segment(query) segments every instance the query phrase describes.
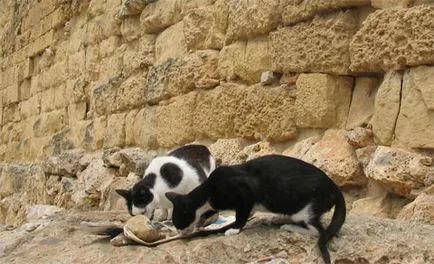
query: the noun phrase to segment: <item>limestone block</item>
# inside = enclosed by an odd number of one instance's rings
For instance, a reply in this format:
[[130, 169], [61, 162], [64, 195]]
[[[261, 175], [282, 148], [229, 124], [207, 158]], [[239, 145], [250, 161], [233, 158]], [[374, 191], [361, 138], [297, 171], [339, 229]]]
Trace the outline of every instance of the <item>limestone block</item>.
[[236, 159], [240, 162], [237, 163], [242, 163], [247, 161], [267, 155], [277, 154], [277, 151], [271, 146], [270, 142], [266, 141], [260, 141], [260, 142], [250, 145], [247, 146], [238, 154]]
[[260, 82], [262, 72], [271, 69], [271, 56], [269, 48], [269, 42], [268, 38], [264, 37], [262, 38], [251, 39], [247, 41], [245, 53], [245, 58], [244, 62], [245, 68], [245, 76], [241, 76], [242, 80], [246, 80], [250, 83], [256, 83]]
[[354, 10], [346, 10], [322, 16], [316, 16], [312, 21], [308, 22], [299, 23], [291, 27], [285, 27], [270, 33], [271, 43], [270, 47], [272, 60], [272, 70], [279, 72], [321, 72], [345, 75], [349, 73], [350, 59], [349, 44], [358, 27], [358, 13]]
[[297, 97], [295, 103], [296, 122], [298, 127], [307, 128], [320, 128], [341, 127], [345, 124], [351, 99], [351, 94], [353, 83], [353, 78], [349, 77], [336, 76], [325, 74], [301, 74], [296, 81], [297, 91]]
[[238, 162], [237, 157], [239, 153], [243, 150], [246, 143], [244, 139], [238, 138], [233, 138], [231, 139], [219, 139], [209, 147], [210, 151], [215, 158], [218, 164], [225, 165], [237, 164]]
[[369, 178], [374, 180], [382, 185], [386, 189], [396, 194], [403, 196], [410, 197], [411, 190], [423, 187], [425, 178], [428, 174], [429, 168], [432, 163], [432, 159], [428, 157], [407, 151], [399, 149], [382, 146], [379, 146], [374, 153], [371, 160], [365, 170], [365, 175]]
[[24, 180], [26, 176], [26, 168], [25, 166], [13, 165], [7, 165], [2, 168], [0, 176], [0, 197], [3, 198], [12, 195], [12, 194], [20, 192], [22, 186], [24, 182]]
[[55, 97], [55, 93], [54, 88], [52, 88], [47, 90], [46, 90], [41, 93], [41, 112], [48, 112], [54, 110]]
[[[117, 16], [118, 19], [122, 20], [134, 15], [140, 14], [146, 5], [153, 2], [158, 1], [156, 0], [124, 0], [122, 2], [118, 12], [116, 16]], [[119, 2], [118, 5], [120, 4]]]
[[283, 23], [286, 25], [294, 24], [298, 22], [307, 20], [312, 18], [317, 14], [324, 13], [340, 9], [355, 7], [370, 4], [370, 0], [336, 0], [332, 1], [314, 0], [300, 0], [296, 1], [290, 0], [280, 0], [280, 8], [282, 15]]
[[123, 55], [119, 48], [113, 56], [102, 59], [100, 63], [101, 64], [99, 70], [99, 76], [98, 80], [102, 82], [113, 79], [117, 79], [122, 73], [123, 59]]
[[76, 177], [76, 175], [81, 169], [80, 164], [79, 166], [79, 161], [84, 154], [82, 150], [70, 150], [58, 155], [52, 156], [47, 158], [42, 161], [42, 168], [43, 172], [47, 175], [54, 175], [69, 176]]
[[194, 127], [198, 138], [208, 138], [212, 139], [229, 138], [235, 137], [234, 128], [234, 121], [236, 117], [238, 107], [246, 95], [248, 87], [243, 85], [229, 84], [230, 85], [220, 86], [209, 91], [205, 91], [198, 94], [197, 103], [194, 115]]
[[145, 103], [145, 97], [144, 91], [146, 83], [146, 77], [142, 73], [138, 73], [129, 77], [129, 78], [122, 82], [116, 92], [116, 111], [123, 111], [125, 110], [139, 107]]
[[382, 9], [391, 8], [407, 8], [412, 6], [413, 2], [413, 0], [371, 0], [371, 5], [376, 8]]
[[102, 41], [99, 45], [99, 53], [100, 57], [104, 58], [112, 55], [115, 51], [121, 44], [121, 38], [118, 36], [112, 36]]
[[192, 50], [213, 48], [217, 48], [210, 39], [221, 37], [220, 41], [223, 43], [224, 37], [222, 34], [218, 35], [218, 31], [211, 30], [215, 21], [216, 12], [218, 12], [213, 8], [208, 7], [206, 8], [196, 8], [192, 10], [184, 17], [183, 22], [183, 31], [187, 50]]
[[208, 88], [216, 86], [218, 84], [217, 67], [217, 51], [205, 50], [203, 51], [198, 51], [181, 58], [172, 58], [161, 64], [150, 68], [147, 79], [145, 94], [147, 102], [153, 104], [157, 103], [161, 100], [170, 98], [177, 95], [185, 94], [195, 88]]
[[19, 99], [20, 101], [28, 99], [31, 95], [30, 91], [30, 87], [31, 83], [29, 79], [24, 79], [24, 80], [20, 82], [19, 87]]
[[81, 77], [76, 79], [71, 80], [67, 80], [65, 93], [67, 98], [69, 102], [76, 103], [84, 101], [86, 97], [85, 90], [88, 84], [88, 82], [85, 78]]
[[99, 73], [100, 67], [100, 63], [101, 58], [99, 52], [99, 46], [97, 45], [92, 45], [94, 46], [90, 46], [86, 47], [86, 71], [89, 76], [94, 80], [97, 79]]
[[95, 112], [98, 116], [104, 115], [105, 114], [109, 114], [114, 112], [116, 108], [116, 92], [120, 84], [119, 81], [114, 80], [103, 84], [97, 85], [92, 89], [91, 107]]
[[167, 105], [159, 105], [156, 110], [156, 121], [157, 141], [159, 146], [166, 147], [172, 147], [190, 142], [195, 139], [193, 117], [194, 110], [196, 105], [196, 97], [197, 95], [194, 91], [185, 95], [175, 97], [170, 100]]
[[183, 58], [186, 62], [186, 66], [183, 70], [184, 74], [192, 73], [192, 80], [194, 84], [195, 88], [211, 88], [216, 86], [219, 84], [218, 75], [218, 51], [210, 50], [201, 50], [187, 56]]
[[357, 77], [355, 80], [355, 84], [352, 96], [351, 104], [348, 115], [348, 118], [346, 122], [346, 129], [351, 129], [359, 126], [363, 126], [369, 124], [374, 114], [375, 107], [374, 109], [376, 95], [382, 79], [370, 77]]
[[307, 147], [305, 151], [292, 152], [295, 154], [299, 152], [299, 156], [294, 156], [312, 164], [313, 164], [321, 169], [339, 186], [362, 186], [366, 185], [367, 181], [359, 164], [353, 147], [349, 144], [345, 138], [345, 130], [338, 130], [332, 129], [326, 131], [323, 137], [319, 141], [315, 138], [310, 139], [305, 147]]
[[138, 40], [125, 44], [125, 51], [123, 57], [123, 67], [122, 72], [125, 76], [129, 76], [138, 70], [142, 70], [154, 64], [155, 56], [154, 51], [155, 39], [155, 35], [145, 35]]
[[229, 5], [228, 24], [226, 36], [226, 42], [229, 43], [235, 40], [241, 39], [245, 39], [262, 35], [264, 35], [275, 29], [280, 22], [280, 17], [279, 0], [254, 0], [252, 1], [231, 1]]
[[34, 124], [33, 126], [34, 132], [36, 137], [40, 137], [50, 135], [60, 130], [64, 127], [65, 123], [65, 111], [62, 109], [41, 114]]
[[168, 27], [177, 23], [182, 19], [181, 10], [180, 0], [158, 0], [157, 2], [151, 3], [144, 8], [141, 14], [140, 19], [144, 33], [157, 33]]
[[229, 45], [223, 47], [219, 54], [219, 58], [218, 67], [219, 74], [222, 79], [233, 80], [242, 76], [245, 76], [244, 70], [245, 55], [246, 45], [246, 41], [237, 41]]
[[122, 36], [125, 40], [129, 42], [134, 40], [140, 38], [142, 31], [141, 27], [140, 16], [132, 16], [126, 18], [122, 20], [121, 29], [120, 27]]
[[374, 145], [373, 138], [373, 134], [371, 130], [366, 128], [360, 127], [356, 127], [348, 131], [346, 131], [345, 136], [345, 137], [350, 145], [351, 144], [354, 148], [363, 148], [372, 145]]
[[69, 104], [67, 108], [68, 114], [68, 124], [71, 126], [73, 126], [77, 121], [84, 120], [86, 116], [87, 107], [86, 102], [81, 102], [79, 103], [75, 103]]
[[411, 8], [391, 9], [378, 10], [369, 16], [364, 22], [362, 27], [353, 38], [350, 45], [351, 63], [350, 70], [357, 72], [378, 72], [401, 69], [408, 66], [413, 66], [425, 64], [432, 64], [434, 61], [434, 38], [432, 33], [434, 30], [434, 7], [423, 5]]
[[26, 119], [27, 117], [32, 116], [39, 115], [41, 108], [41, 93], [39, 93], [26, 100], [21, 102], [20, 104], [21, 104], [20, 108], [21, 114], [22, 119]]
[[33, 95], [37, 94], [38, 93], [43, 90], [39, 84], [39, 75], [35, 75], [37, 76], [33, 76], [30, 80], [30, 94]]
[[136, 141], [134, 137], [134, 129], [136, 117], [139, 111], [137, 108], [126, 113], [125, 120], [125, 145], [128, 146], [134, 146]]
[[125, 142], [125, 114], [113, 114], [108, 117], [107, 122], [107, 127], [104, 134], [104, 147], [116, 147], [116, 146], [120, 147], [124, 146]]
[[12, 85], [11, 85], [6, 88], [6, 94], [5, 92], [6, 97], [5, 104], [11, 104], [15, 103], [19, 101], [19, 87], [17, 83]]
[[273, 142], [281, 142], [297, 137], [297, 130], [295, 124], [294, 94], [290, 90], [280, 87], [274, 87], [270, 88], [259, 84], [248, 88], [236, 108], [234, 123], [234, 135], [249, 139], [262, 140], [267, 140]]
[[185, 40], [183, 32], [183, 22], [180, 22], [166, 29], [161, 33], [157, 36], [155, 44], [155, 56], [157, 64], [162, 63], [171, 58], [175, 57], [179, 57], [183, 55], [187, 52]]
[[84, 184], [84, 189], [87, 194], [98, 194], [98, 201], [102, 191], [109, 186], [116, 176], [116, 170], [111, 168], [106, 168], [103, 163], [102, 159], [95, 159], [88, 165], [86, 169], [79, 173], [79, 180], [82, 180]]
[[[353, 202], [350, 214], [355, 215], [362, 215], [379, 217], [384, 218], [394, 218], [394, 206], [396, 203], [402, 205], [406, 203], [400, 200], [396, 201], [389, 195], [380, 195], [378, 196], [372, 196], [360, 199]], [[406, 198], [402, 200], [407, 201]]]
[[105, 116], [101, 116], [103, 117], [96, 118], [93, 120], [91, 124], [89, 124], [85, 131], [84, 144], [85, 148], [94, 150], [97, 149], [101, 149], [104, 145], [104, 137], [107, 126], [107, 117]]
[[91, 0], [88, 7], [87, 12], [87, 14], [88, 18], [92, 18], [103, 14], [105, 10], [105, 0]]
[[66, 96], [66, 84], [63, 84], [55, 88], [54, 89], [54, 108], [57, 109], [65, 108], [68, 104], [68, 99]]
[[157, 140], [156, 133], [157, 135], [156, 124], [156, 106], [148, 106], [141, 109], [136, 116], [134, 121], [133, 130], [133, 137], [135, 145], [146, 148], [155, 148], [157, 145]]
[[412, 68], [405, 73], [403, 80], [401, 95], [401, 105], [395, 129], [395, 139], [397, 143], [416, 148], [434, 148], [434, 66], [419, 66], [421, 67]]
[[400, 106], [400, 99], [402, 76], [399, 72], [392, 71], [385, 74], [383, 81], [378, 89], [374, 104], [374, 115], [372, 120], [372, 124], [375, 142], [381, 145], [390, 145], [392, 141], [397, 118]]
[[404, 207], [398, 215], [397, 219], [411, 222], [415, 222], [432, 225], [434, 224], [434, 194], [421, 193], [415, 200]]

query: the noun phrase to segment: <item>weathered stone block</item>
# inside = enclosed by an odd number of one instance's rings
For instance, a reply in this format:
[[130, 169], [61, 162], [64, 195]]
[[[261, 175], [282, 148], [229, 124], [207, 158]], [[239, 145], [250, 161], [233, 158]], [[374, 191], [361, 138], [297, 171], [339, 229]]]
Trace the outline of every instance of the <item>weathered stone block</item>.
[[285, 141], [297, 137], [297, 131], [294, 118], [294, 100], [295, 94], [290, 90], [280, 87], [265, 87], [259, 84], [249, 87], [240, 102], [235, 113], [234, 126], [234, 131], [236, 135], [247, 139], [264, 140], [275, 142]]
[[116, 96], [117, 90], [120, 84], [120, 80], [114, 79], [110, 80], [106, 83], [101, 84], [96, 86], [92, 89], [91, 106], [97, 115], [99, 116], [112, 113], [116, 110]]
[[10, 104], [15, 103], [19, 101], [19, 87], [17, 83], [12, 85], [11, 85], [6, 88], [6, 97], [5, 104]]
[[21, 101], [20, 106], [21, 115], [22, 119], [26, 119], [27, 117], [32, 116], [39, 115], [41, 108], [41, 93], [40, 93], [33, 96], [27, 100]]
[[195, 137], [194, 130], [194, 120], [193, 115], [196, 104], [196, 99], [197, 95], [194, 91], [185, 95], [175, 97], [170, 100], [167, 105], [159, 105], [156, 110], [156, 121], [157, 141], [159, 146], [166, 147], [170, 147], [187, 143], [193, 141]]
[[68, 113], [68, 122], [69, 126], [74, 126], [74, 125], [77, 121], [84, 120], [86, 116], [87, 106], [86, 102], [81, 102], [79, 103], [73, 103], [69, 105], [68, 105], [67, 109]]
[[125, 120], [125, 145], [128, 146], [134, 146], [136, 141], [134, 135], [134, 129], [136, 117], [139, 111], [139, 110], [134, 109], [136, 110], [132, 110], [126, 113]]
[[210, 151], [215, 158], [218, 164], [223, 164], [228, 165], [233, 164], [237, 164], [238, 162], [237, 158], [239, 154], [244, 148], [246, 144], [245, 140], [238, 138], [234, 138], [232, 139], [219, 139], [209, 147]]
[[104, 137], [104, 147], [116, 147], [116, 146], [120, 147], [124, 146], [125, 142], [125, 114], [113, 114], [108, 117], [107, 122], [107, 129], [105, 130]]
[[374, 180], [381, 184], [384, 188], [396, 194], [411, 198], [411, 190], [423, 187], [425, 178], [427, 175], [432, 162], [431, 158], [414, 153], [399, 149], [381, 146], [378, 146], [371, 160], [365, 170], [365, 175], [369, 178]]
[[282, 15], [283, 23], [287, 25], [294, 24], [298, 22], [307, 20], [313, 17], [318, 14], [329, 12], [335, 10], [365, 5], [369, 5], [371, 0], [336, 0], [332, 1], [314, 0], [300, 0], [296, 1], [290, 0], [280, 0], [280, 8]]
[[45, 113], [40, 115], [36, 121], [33, 126], [34, 132], [36, 137], [41, 137], [45, 136], [50, 135], [60, 130], [64, 127], [66, 121], [65, 118], [65, 111], [63, 110], [56, 110], [58, 111], [53, 111]]
[[185, 40], [183, 32], [183, 22], [180, 22], [166, 29], [161, 33], [157, 36], [155, 44], [155, 55], [157, 64], [162, 63], [171, 58], [175, 57], [179, 57], [183, 55], [187, 52]]
[[226, 42], [229, 43], [234, 40], [243, 39], [264, 35], [275, 29], [280, 22], [280, 17], [279, 0], [254, 0], [252, 1], [231, 1], [229, 5], [228, 24], [226, 36]]
[[61, 84], [61, 85], [55, 88], [54, 89], [54, 108], [57, 109], [65, 108], [68, 104], [68, 99], [70, 99], [66, 97], [66, 84]]
[[409, 70], [404, 74], [401, 96], [401, 105], [398, 117], [396, 122], [395, 135], [395, 140], [400, 144], [416, 148], [434, 148], [434, 73], [434, 66], [420, 66]]
[[242, 101], [247, 94], [248, 87], [241, 85], [232, 84], [234, 85], [221, 86], [209, 91], [205, 91], [198, 94], [194, 117], [194, 127], [196, 131], [197, 138], [208, 138], [212, 139], [229, 138], [235, 137], [234, 121], [237, 115], [237, 110]]
[[16, 165], [9, 165], [2, 168], [0, 176], [0, 198], [4, 198], [11, 195], [15, 193], [19, 193], [23, 184], [25, 180], [27, 168], [28, 167]]
[[146, 148], [157, 148], [157, 140], [156, 117], [156, 108], [158, 107], [152, 106], [148, 106], [141, 109], [135, 117], [133, 129], [133, 138], [135, 142], [135, 145]]
[[142, 31], [141, 27], [140, 16], [132, 16], [126, 18], [122, 20], [121, 29], [121, 33], [124, 39], [128, 41], [129, 42], [137, 39], [141, 37]]
[[41, 112], [47, 112], [51, 111], [55, 109], [54, 102], [55, 104], [55, 90], [54, 88], [43, 91], [41, 94]]
[[129, 76], [138, 70], [142, 70], [154, 64], [155, 58], [154, 48], [155, 46], [155, 35], [145, 35], [138, 40], [128, 43], [124, 45], [125, 51], [123, 57], [123, 67], [122, 72], [125, 76]]
[[217, 65], [217, 51], [207, 50], [199, 51], [180, 58], [172, 58], [161, 64], [151, 68], [148, 74], [145, 94], [147, 102], [153, 104], [158, 102], [161, 100], [170, 98], [174, 96], [187, 93], [196, 87], [199, 88], [208, 88], [216, 86], [218, 84]]
[[272, 70], [279, 72], [323, 72], [344, 75], [349, 73], [350, 60], [349, 45], [352, 37], [356, 32], [358, 25], [358, 13], [354, 10], [348, 10], [321, 16], [316, 16], [312, 21], [308, 22], [299, 23], [291, 27], [282, 28], [270, 33], [271, 43], [270, 47], [272, 60]]
[[108, 80], [115, 79], [121, 76], [122, 72], [123, 60], [123, 56], [122, 52], [118, 49], [116, 53], [112, 56], [107, 58], [102, 59], [99, 63], [100, 63], [99, 74], [98, 80], [101, 82], [105, 82]]
[[31, 95], [30, 91], [30, 87], [31, 83], [29, 79], [24, 79], [24, 80], [20, 82], [19, 87], [19, 99], [20, 101], [28, 99]]
[[91, 0], [89, 4], [89, 6], [87, 10], [87, 14], [88, 18], [92, 18], [103, 14], [105, 10], [105, 0]]
[[146, 83], [146, 77], [142, 73], [138, 73], [138, 74], [130, 76], [129, 78], [122, 82], [117, 90], [116, 95], [116, 111], [122, 111], [142, 106], [145, 102], [144, 90]]
[[20, 121], [20, 111], [19, 107], [20, 107], [19, 103], [12, 103], [14, 104], [10, 104], [3, 107], [3, 122], [4, 124], [10, 122], [16, 122]]
[[81, 77], [78, 78], [72, 80], [68, 80], [66, 83], [66, 89], [65, 93], [67, 98], [69, 102], [74, 103], [83, 102], [86, 98], [85, 90], [89, 83], [88, 82], [85, 78]]
[[[185, 39], [186, 46], [188, 50], [204, 49], [211, 48], [215, 48], [208, 39], [214, 38], [218, 38], [220, 36], [215, 36], [216, 32], [211, 30], [214, 22], [215, 16], [216, 11], [212, 8], [197, 8], [192, 10], [184, 17], [183, 22], [183, 31]], [[224, 35], [220, 34], [222, 44], [224, 40]]]
[[336, 76], [325, 74], [318, 74], [301, 74], [296, 81], [297, 91], [297, 97], [295, 102], [296, 122], [298, 127], [305, 128], [319, 128], [342, 127], [345, 123], [347, 116], [351, 99], [351, 95], [353, 84], [353, 78], [349, 77]]
[[246, 41], [237, 41], [227, 46], [224, 46], [220, 52], [219, 55], [218, 69], [220, 77], [227, 80], [233, 80], [237, 78], [237, 77], [246, 76], [244, 66], [245, 59]]
[[389, 8], [407, 8], [412, 6], [413, 2], [413, 0], [371, 0], [371, 5], [376, 8], [384, 9]]
[[381, 79], [377, 78], [367, 77], [359, 77], [355, 79], [355, 84], [352, 96], [351, 104], [348, 115], [348, 118], [346, 122], [346, 128], [349, 129], [369, 124], [374, 114], [374, 103], [378, 88], [381, 83]]
[[[362, 186], [366, 185], [367, 181], [359, 164], [353, 147], [349, 144], [345, 138], [345, 130], [338, 130], [332, 129], [326, 131], [323, 137], [319, 140], [315, 138], [310, 138], [306, 139], [307, 143], [301, 148], [294, 145], [294, 148], [299, 150], [294, 157], [299, 158], [305, 161], [313, 164], [321, 169], [339, 186]], [[289, 153], [289, 150], [284, 152]], [[303, 144], [301, 141], [299, 144]]]
[[141, 13], [140, 20], [142, 24], [142, 27], [145, 33], [157, 33], [162, 31], [163, 29], [175, 24], [182, 19], [181, 10], [180, 0], [159, 0], [146, 6]]
[[397, 217], [397, 219], [412, 222], [417, 222], [430, 225], [434, 225], [434, 194], [429, 194], [421, 193], [415, 200], [404, 207], [401, 211]]
[[350, 45], [351, 63], [350, 67], [352, 71], [361, 72], [380, 72], [401, 69], [407, 66], [413, 66], [427, 64], [432, 64], [434, 61], [434, 38], [432, 33], [434, 30], [434, 8], [429, 6], [423, 5], [411, 8], [389, 9], [379, 10], [368, 16], [362, 27], [353, 38]]
[[375, 98], [374, 111], [372, 122], [374, 137], [376, 143], [382, 145], [390, 145], [392, 141], [400, 106], [400, 100], [402, 78], [402, 74], [398, 72], [392, 71], [386, 74], [379, 88]]
[[118, 36], [112, 36], [102, 41], [99, 46], [99, 54], [101, 58], [104, 58], [112, 55], [115, 51], [121, 44], [121, 38]]
[[85, 149], [95, 150], [96, 149], [101, 149], [104, 145], [104, 135], [106, 130], [107, 124], [107, 119], [106, 115], [101, 117], [95, 118], [92, 122], [85, 127], [84, 136], [84, 140], [83, 145]]
[[84, 49], [76, 53], [69, 56], [68, 59], [68, 79], [73, 79], [81, 74], [85, 73], [86, 53]]

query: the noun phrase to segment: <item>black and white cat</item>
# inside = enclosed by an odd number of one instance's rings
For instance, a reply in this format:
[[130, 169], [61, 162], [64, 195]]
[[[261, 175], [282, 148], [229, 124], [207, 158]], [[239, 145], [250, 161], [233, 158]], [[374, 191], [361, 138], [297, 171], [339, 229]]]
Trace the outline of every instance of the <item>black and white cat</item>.
[[216, 167], [216, 162], [207, 147], [203, 145], [196, 145], [192, 144], [181, 147], [171, 152], [165, 156], [160, 156], [153, 159], [145, 171], [143, 178], [130, 189], [117, 189], [116, 192], [125, 198], [127, 203], [128, 208], [130, 215], [136, 215], [145, 213], [151, 219], [154, 209], [158, 208], [163, 210], [163, 213], [158, 220], [170, 219], [171, 215], [172, 204], [166, 198], [165, 193], [172, 191], [179, 193], [185, 194], [191, 191], [201, 183], [206, 180], [209, 175]]
[[[214, 170], [206, 181], [187, 194], [180, 194], [173, 192], [166, 193], [166, 197], [174, 204], [172, 221], [175, 227], [186, 233], [191, 232], [203, 212], [210, 210], [235, 210], [236, 221], [219, 230], [227, 235], [239, 233], [246, 223], [250, 214], [257, 209], [262, 209], [274, 213], [286, 215], [293, 225], [285, 225], [285, 227], [297, 232], [301, 231], [319, 234], [318, 244], [325, 263], [330, 263], [330, 256], [326, 246], [327, 242], [341, 229], [346, 217], [345, 201], [341, 192], [332, 180], [320, 169], [303, 161], [294, 158], [278, 155], [269, 155], [251, 160], [243, 164], [231, 166], [221, 166]], [[328, 227], [324, 229], [320, 221], [321, 216], [331, 208], [335, 206], [333, 217]]]

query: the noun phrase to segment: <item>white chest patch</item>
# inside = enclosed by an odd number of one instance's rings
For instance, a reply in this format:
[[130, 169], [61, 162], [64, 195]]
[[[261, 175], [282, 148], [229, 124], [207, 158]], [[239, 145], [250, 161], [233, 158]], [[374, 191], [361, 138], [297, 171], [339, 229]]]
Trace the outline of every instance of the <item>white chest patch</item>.
[[302, 222], [309, 223], [309, 222], [312, 217], [312, 208], [311, 210], [312, 204], [310, 203], [306, 205], [306, 206], [296, 213], [292, 215], [291, 214], [291, 219], [295, 222]]

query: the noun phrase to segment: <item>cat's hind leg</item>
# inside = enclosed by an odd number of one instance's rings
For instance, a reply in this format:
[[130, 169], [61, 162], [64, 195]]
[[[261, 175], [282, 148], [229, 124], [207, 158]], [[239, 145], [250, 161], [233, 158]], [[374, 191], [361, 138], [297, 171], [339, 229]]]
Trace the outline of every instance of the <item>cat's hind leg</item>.
[[285, 224], [281, 226], [280, 225], [280, 229], [290, 232], [304, 234], [308, 235], [312, 235], [319, 236], [320, 233], [316, 227], [310, 224], [306, 224], [305, 222], [297, 222], [299, 223], [294, 222], [293, 223]]

